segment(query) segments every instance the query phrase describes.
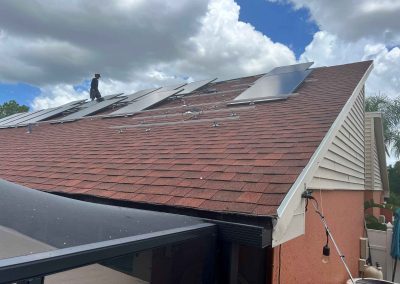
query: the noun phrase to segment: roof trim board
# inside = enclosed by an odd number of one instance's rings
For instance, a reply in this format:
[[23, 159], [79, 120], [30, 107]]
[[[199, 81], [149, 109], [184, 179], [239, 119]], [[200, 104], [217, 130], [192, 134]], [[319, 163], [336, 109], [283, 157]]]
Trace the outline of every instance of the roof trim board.
[[[277, 210], [277, 220], [273, 230], [273, 234], [272, 247], [275, 247], [304, 233], [305, 229], [305, 202], [301, 195], [307, 187], [307, 185], [311, 180], [321, 161], [351, 109], [364, 85], [369, 75], [373, 68], [373, 64], [372, 62], [358, 83], [352, 94], [335, 120], [320, 144], [314, 153], [309, 162], [298, 177], [284, 198]], [[287, 232], [290, 227], [295, 228], [289, 236]], [[298, 222], [293, 222], [296, 218]]]

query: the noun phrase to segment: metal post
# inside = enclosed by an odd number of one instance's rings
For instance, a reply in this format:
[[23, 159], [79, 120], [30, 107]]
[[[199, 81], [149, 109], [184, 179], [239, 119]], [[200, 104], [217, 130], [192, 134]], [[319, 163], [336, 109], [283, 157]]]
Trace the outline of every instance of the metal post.
[[229, 263], [229, 284], [237, 284], [238, 282], [238, 273], [239, 253], [239, 245], [235, 243], [231, 243], [230, 245], [229, 258], [230, 262]]

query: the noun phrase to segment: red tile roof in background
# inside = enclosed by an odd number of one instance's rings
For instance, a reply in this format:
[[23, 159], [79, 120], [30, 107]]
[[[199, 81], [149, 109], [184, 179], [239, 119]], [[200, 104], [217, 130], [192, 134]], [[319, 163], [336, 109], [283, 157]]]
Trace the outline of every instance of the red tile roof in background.
[[[260, 76], [256, 76], [209, 84], [207, 89], [216, 89], [218, 93], [196, 93], [181, 100], [170, 101], [131, 117], [107, 119], [101, 118], [85, 119], [70, 123], [58, 124], [42, 123], [34, 127], [30, 135], [25, 128], [0, 129], [0, 177], [39, 190], [69, 194], [84, 194], [110, 199], [220, 212], [264, 216], [274, 215], [285, 195], [311, 157], [367, 69], [372, 62], [362, 62], [353, 64], [315, 69], [292, 97], [287, 100], [243, 106], [226, 107], [226, 102], [234, 98]], [[196, 118], [184, 112], [191, 109], [201, 111]], [[110, 127], [127, 125], [131, 126], [121, 131]], [[213, 127], [214, 120], [218, 123], [218, 127]]]

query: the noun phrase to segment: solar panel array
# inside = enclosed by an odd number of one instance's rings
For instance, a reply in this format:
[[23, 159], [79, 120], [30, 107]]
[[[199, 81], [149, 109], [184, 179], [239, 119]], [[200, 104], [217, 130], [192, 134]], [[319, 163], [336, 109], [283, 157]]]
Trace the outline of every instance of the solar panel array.
[[232, 101], [227, 104], [232, 105], [248, 103], [253, 103], [266, 101], [283, 100], [288, 98], [299, 86], [310, 73], [312, 71], [308, 68], [314, 63], [305, 63], [288, 66], [279, 67], [274, 69], [260, 78], [249, 88], [243, 92]]
[[[143, 111], [167, 99], [176, 95], [178, 97], [187, 95], [192, 93], [217, 79], [218, 78], [204, 80], [193, 82], [188, 84], [184, 83], [157, 88], [142, 90], [129, 95], [124, 95], [121, 93], [104, 96], [102, 101], [87, 101], [83, 100], [71, 102], [59, 107], [30, 112], [16, 114], [0, 119], [0, 128], [17, 127], [54, 119], [53, 122], [60, 122], [73, 121], [97, 114], [99, 112], [118, 107], [119, 109], [101, 117], [114, 117], [130, 115]], [[310, 62], [287, 66], [278, 67], [272, 70], [259, 79], [250, 87], [228, 104], [238, 104], [282, 99], [286, 99], [303, 81], [308, 76], [311, 70], [307, 69], [314, 63]]]

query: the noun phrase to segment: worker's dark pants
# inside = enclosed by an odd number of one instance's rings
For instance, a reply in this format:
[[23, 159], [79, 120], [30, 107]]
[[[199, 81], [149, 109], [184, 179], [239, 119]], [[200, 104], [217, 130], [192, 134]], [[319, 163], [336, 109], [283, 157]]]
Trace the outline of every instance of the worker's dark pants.
[[102, 98], [101, 97], [101, 95], [99, 91], [97, 90], [91, 89], [90, 92], [90, 96], [91, 100], [98, 99]]

